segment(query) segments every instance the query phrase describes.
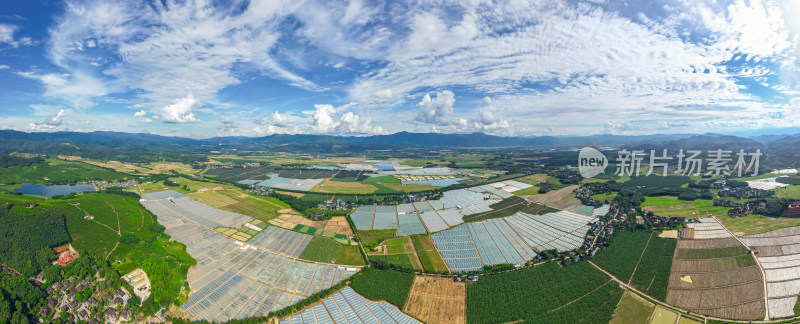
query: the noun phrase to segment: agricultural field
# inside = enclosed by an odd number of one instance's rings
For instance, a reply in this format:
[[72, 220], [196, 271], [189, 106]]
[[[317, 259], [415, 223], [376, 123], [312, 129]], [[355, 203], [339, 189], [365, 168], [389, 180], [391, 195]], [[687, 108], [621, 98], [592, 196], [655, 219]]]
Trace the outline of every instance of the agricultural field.
[[350, 285], [356, 292], [362, 295], [366, 298], [375, 301], [384, 300], [402, 309], [405, 305], [414, 282], [414, 275], [410, 273], [402, 272], [391, 270], [380, 270], [372, 267], [362, 269], [361, 274], [354, 278]]
[[204, 172], [202, 176], [212, 176], [216, 179], [231, 182], [236, 182], [244, 180], [263, 180], [267, 179], [267, 174], [272, 172], [275, 168], [272, 166], [261, 166], [259, 167], [237, 168], [227, 168], [209, 169]]
[[533, 174], [535, 175], [530, 175], [523, 177], [515, 179], [517, 181], [531, 185], [533, 186], [528, 188], [512, 192], [516, 195], [523, 196], [534, 195], [538, 194], [539, 189], [538, 184], [547, 181], [548, 176], [544, 174]]
[[633, 293], [626, 291], [623, 295], [614, 313], [614, 315], [610, 323], [615, 324], [642, 323], [648, 323], [652, 313], [655, 309], [655, 304], [652, 303]]
[[281, 210], [284, 213], [291, 211], [291, 207], [285, 203], [273, 197], [266, 197], [256, 196], [246, 193], [242, 189], [229, 185], [224, 185], [194, 181], [183, 178], [176, 178], [172, 180], [182, 185], [188, 186], [190, 190], [186, 191], [179, 187], [174, 187], [174, 190], [186, 193], [190, 198], [209, 205], [216, 208], [249, 216], [267, 222], [279, 216]]
[[329, 238], [314, 236], [302, 252], [299, 257], [301, 259], [319, 262], [328, 263], [333, 262], [338, 264], [337, 259], [340, 250], [342, 246], [340, 243], [335, 242]]
[[554, 208], [561, 209], [567, 208], [567, 207], [580, 204], [580, 201], [573, 196], [573, 191], [579, 187], [577, 184], [559, 189], [550, 191], [546, 193], [527, 196], [524, 198], [528, 198], [530, 202], [536, 203]]
[[349, 245], [340, 247], [336, 260], [337, 264], [348, 265], [357, 265], [357, 266], [366, 264], [362, 255], [360, 247], [356, 245]]
[[775, 230], [789, 227], [800, 226], [800, 218], [774, 217], [770, 217], [754, 214], [747, 215], [734, 218], [727, 216], [717, 217], [728, 229], [736, 235], [743, 236], [769, 232]]
[[367, 194], [372, 193], [378, 190], [375, 186], [358, 182], [342, 181], [338, 181], [331, 179], [329, 180], [325, 180], [312, 189], [312, 192], [332, 193], [349, 194]]
[[606, 275], [585, 261], [563, 267], [552, 261], [532, 268], [526, 268], [515, 271], [480, 276], [480, 282], [467, 284], [467, 323], [491, 323], [521, 321], [537, 323], [574, 322], [588, 321], [600, 323], [610, 321], [623, 292], [621, 288]]
[[659, 305], [655, 309], [652, 316], [650, 323], [653, 324], [673, 324], [677, 322], [679, 318], [679, 314], [672, 311]]
[[387, 239], [394, 238], [396, 230], [394, 229], [389, 229], [387, 230], [366, 230], [358, 231], [359, 238], [361, 239], [361, 243], [367, 245], [371, 245], [379, 243]]
[[592, 259], [592, 262], [596, 264], [624, 282], [630, 282], [631, 279], [640, 261], [644, 251], [654, 233], [647, 231], [619, 231], [612, 239], [608, 247], [599, 251]]
[[754, 251], [765, 274], [767, 290], [769, 317], [773, 319], [794, 316], [798, 313], [797, 295], [800, 291], [800, 268], [797, 263], [800, 258], [798, 254], [798, 242], [800, 242], [800, 227], [790, 227], [759, 234], [741, 237], [741, 241]]
[[408, 300], [403, 311], [421, 320], [425, 323], [436, 324], [450, 324], [448, 323], [461, 324], [466, 323], [465, 313], [466, 307], [466, 286], [464, 282], [454, 282], [451, 278], [439, 277], [416, 276]]
[[411, 238], [407, 236], [405, 237], [401, 237], [389, 239], [382, 242], [378, 252], [369, 253], [368, 258], [372, 261], [381, 261], [393, 265], [408, 269], [418, 270], [422, 270], [423, 267], [417, 258]]
[[[293, 230], [299, 230], [302, 226], [306, 226], [306, 232], [314, 227], [314, 232], [310, 234], [326, 236], [338, 240], [347, 240], [348, 236], [353, 234], [344, 216], [335, 216], [328, 220], [318, 221], [314, 221], [289, 210], [281, 210], [281, 212], [289, 212], [269, 221], [269, 224], [283, 228]], [[342, 241], [340, 243], [346, 243]]]
[[67, 161], [55, 159], [46, 159], [45, 162], [39, 163], [26, 167], [13, 166], [5, 168], [0, 168], [0, 185], [21, 184], [27, 183], [34, 184], [71, 184], [83, 181], [97, 180], [114, 181], [122, 180], [127, 177], [133, 177], [128, 174], [106, 169], [96, 166], [80, 162]]
[[491, 219], [496, 218], [500, 218], [514, 215], [527, 207], [528, 205], [524, 199], [517, 196], [512, 196], [489, 206], [492, 210], [487, 212], [469, 215], [463, 217], [463, 221], [467, 222]]
[[726, 215], [730, 208], [727, 207], [713, 206], [713, 201], [700, 199], [693, 201], [682, 201], [673, 196], [661, 196], [657, 197], [646, 197], [645, 202], [641, 205], [644, 210], [648, 212], [652, 211], [655, 215], [670, 217], [704, 217], [708, 215], [713, 215], [717, 216]]
[[695, 313], [725, 318], [744, 320], [764, 319], [765, 313], [763, 275], [752, 255], [746, 253], [746, 249], [719, 224], [714, 219], [704, 218], [700, 224], [690, 224], [695, 239], [678, 239], [672, 266], [666, 299], [667, 303], [685, 308]]
[[411, 239], [413, 243], [415, 251], [425, 272], [444, 273], [449, 272], [449, 271], [444, 261], [438, 252], [433, 242], [428, 235], [412, 235]]
[[665, 300], [670, 276], [670, 269], [677, 241], [675, 239], [659, 238], [657, 233], [646, 231], [620, 231], [613, 239], [609, 247], [597, 253], [592, 262], [605, 269], [621, 280], [631, 285], [641, 291], [659, 300]]
[[610, 201], [614, 199], [619, 194], [616, 192], [612, 192], [610, 193], [604, 193], [592, 195], [591, 198], [597, 200], [602, 201], [606, 200]]

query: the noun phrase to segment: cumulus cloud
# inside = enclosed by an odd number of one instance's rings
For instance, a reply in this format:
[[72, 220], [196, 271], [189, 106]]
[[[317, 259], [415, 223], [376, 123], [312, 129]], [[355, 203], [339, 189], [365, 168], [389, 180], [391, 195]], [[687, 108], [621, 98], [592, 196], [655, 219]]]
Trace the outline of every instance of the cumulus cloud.
[[162, 108], [161, 113], [164, 122], [172, 123], [176, 123], [199, 122], [199, 121], [191, 110], [197, 108], [202, 105], [200, 101], [194, 98], [193, 94], [189, 94], [187, 97], [174, 100], [173, 103]]
[[143, 117], [146, 115], [146, 111], [145, 110], [142, 110], [135, 112], [133, 116], [134, 118]]
[[435, 94], [435, 97], [431, 98], [430, 94], [426, 94], [418, 104], [418, 113], [414, 120], [421, 123], [432, 124], [434, 132], [443, 131], [455, 131], [460, 132], [483, 131], [492, 131], [496, 133], [503, 133], [507, 134], [511, 132], [511, 127], [507, 120], [496, 117], [492, 110], [492, 101], [490, 97], [484, 97], [480, 106], [471, 114], [463, 114], [463, 116], [454, 117], [455, 94], [451, 91], [445, 90]]
[[276, 111], [267, 117], [258, 117], [253, 121], [257, 126], [251, 130], [256, 134], [263, 136], [263, 135], [282, 134], [295, 134], [306, 133], [306, 131], [295, 124], [301, 120], [289, 113], [282, 113]]
[[372, 127], [370, 118], [362, 118], [352, 112], [347, 112], [342, 115], [336, 128], [336, 133], [347, 135], [358, 134], [374, 135], [375, 134], [385, 134], [384, 129], [380, 126]]
[[289, 120], [289, 115], [287, 114], [281, 114], [277, 111], [275, 111], [270, 117], [270, 122], [274, 125], [278, 127], [288, 127], [292, 124]]
[[312, 128], [315, 132], [320, 133], [326, 134], [332, 132], [338, 123], [334, 121], [332, 115], [336, 113], [336, 109], [332, 105], [328, 104], [317, 104], [313, 106], [315, 109], [313, 116], [314, 122]]
[[455, 102], [455, 94], [447, 89], [436, 94], [434, 98], [431, 98], [430, 94], [425, 94], [421, 101], [418, 104], [419, 109], [415, 121], [442, 126], [447, 125], [451, 125], [455, 122], [452, 118], [453, 110], [453, 106]]
[[65, 109], [60, 109], [57, 113], [47, 118], [41, 122], [37, 123], [33, 123], [33, 122], [29, 124], [28, 129], [33, 130], [41, 131], [42, 130], [52, 130], [62, 126], [63, 120], [66, 115]]
[[370, 118], [362, 117], [352, 111], [346, 111], [353, 107], [355, 103], [351, 103], [337, 107], [329, 104], [318, 104], [314, 105], [315, 110], [311, 112], [312, 116], [312, 122], [310, 126], [311, 132], [322, 134], [351, 135], [365, 135], [384, 134], [385, 130], [380, 126], [372, 126]]

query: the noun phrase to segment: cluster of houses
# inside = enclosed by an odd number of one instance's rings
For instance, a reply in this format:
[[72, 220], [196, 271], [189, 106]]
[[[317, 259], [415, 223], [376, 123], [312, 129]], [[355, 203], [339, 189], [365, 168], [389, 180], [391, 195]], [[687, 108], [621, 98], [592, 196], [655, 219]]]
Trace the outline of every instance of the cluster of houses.
[[724, 197], [733, 197], [739, 199], [764, 198], [772, 196], [775, 192], [771, 190], [765, 190], [743, 186], [738, 186], [736, 187], [725, 187], [720, 190], [717, 196]]
[[125, 180], [121, 181], [95, 181], [92, 183], [101, 190], [117, 187], [126, 188], [139, 185], [136, 180], [126, 178]]
[[[40, 308], [38, 314], [39, 322], [51, 322], [74, 323], [80, 321], [91, 324], [128, 322], [136, 319], [132, 311], [127, 305], [132, 295], [121, 287], [112, 291], [105, 290], [95, 283], [106, 279], [102, 278], [94, 280], [85, 279], [81, 280], [75, 276], [56, 283], [45, 289], [49, 295], [45, 305]], [[85, 294], [86, 290], [92, 293]]]

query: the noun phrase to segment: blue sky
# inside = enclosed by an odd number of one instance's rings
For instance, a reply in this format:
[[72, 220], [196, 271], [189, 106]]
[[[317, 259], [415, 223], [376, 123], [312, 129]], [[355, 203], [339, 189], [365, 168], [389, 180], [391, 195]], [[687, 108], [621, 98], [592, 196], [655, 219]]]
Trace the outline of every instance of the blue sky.
[[330, 134], [358, 136], [398, 132], [483, 132], [500, 135], [563, 135], [732, 132], [746, 130], [800, 126], [800, 66], [798, 52], [800, 2], [796, 1], [443, 1], [179, 1], [33, 0], [4, 2], [0, 18], [0, 128], [28, 131], [83, 131], [106, 130], [198, 137], [239, 135], [256, 136], [284, 133]]

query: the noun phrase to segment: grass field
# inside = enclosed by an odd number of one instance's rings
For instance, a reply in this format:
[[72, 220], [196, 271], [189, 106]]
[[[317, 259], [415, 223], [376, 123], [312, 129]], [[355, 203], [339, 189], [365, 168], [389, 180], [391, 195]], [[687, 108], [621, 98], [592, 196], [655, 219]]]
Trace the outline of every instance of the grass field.
[[713, 206], [713, 201], [700, 199], [693, 201], [682, 201], [673, 196], [661, 196], [657, 197], [646, 197], [645, 202], [641, 204], [645, 211], [653, 211], [657, 216], [680, 217], [703, 217], [709, 214], [718, 216], [721, 215], [727, 215], [727, 211], [731, 208], [723, 207]]
[[517, 181], [535, 186], [547, 180], [547, 175], [545, 174], [533, 174], [535, 175], [530, 175], [515, 179]]
[[410, 254], [401, 253], [403, 254], [374, 255], [369, 255], [370, 261], [380, 261], [385, 263], [402, 267], [407, 269], [422, 270], [416, 266], [416, 262], [412, 262]]
[[400, 238], [395, 238], [386, 240], [382, 243], [387, 246], [386, 247], [387, 253], [389, 254], [406, 253], [405, 248], [404, 240], [406, 240], [402, 237], [398, 237]]
[[342, 246], [339, 250], [338, 254], [336, 257], [336, 263], [344, 265], [366, 265], [363, 258], [359, 247], [354, 245], [349, 245], [347, 246]]
[[393, 176], [381, 176], [377, 177], [370, 177], [362, 181], [362, 183], [367, 184], [372, 184], [381, 183], [385, 184], [392, 183], [401, 183], [401, 180]]
[[655, 308], [654, 304], [628, 291], [626, 291], [623, 295], [619, 303], [612, 319], [611, 324], [645, 323], [647, 323], [652, 313]]
[[325, 180], [315, 187], [312, 191], [317, 192], [330, 193], [353, 194], [367, 194], [372, 193], [378, 190], [375, 186], [358, 182], [340, 181]]
[[389, 229], [387, 230], [372, 230], [358, 231], [359, 236], [362, 244], [375, 244], [394, 237], [396, 230], [394, 229]]
[[796, 185], [792, 185], [784, 188], [775, 189], [775, 195], [780, 198], [795, 199], [800, 199], [800, 186]]
[[328, 263], [336, 260], [342, 245], [328, 238], [318, 236], [314, 236], [298, 258], [312, 261]]
[[787, 227], [800, 226], [800, 218], [767, 217], [760, 215], [752, 214], [750, 215], [742, 216], [735, 219], [729, 216], [722, 216], [718, 218], [730, 231], [737, 235], [749, 235], [768, 232], [774, 230]]
[[614, 192], [610, 193], [605, 193], [592, 195], [591, 198], [597, 200], [613, 200], [618, 194], [617, 192]]
[[652, 316], [651, 324], [673, 324], [678, 320], [679, 314], [672, 311], [661, 306], [657, 306]]

